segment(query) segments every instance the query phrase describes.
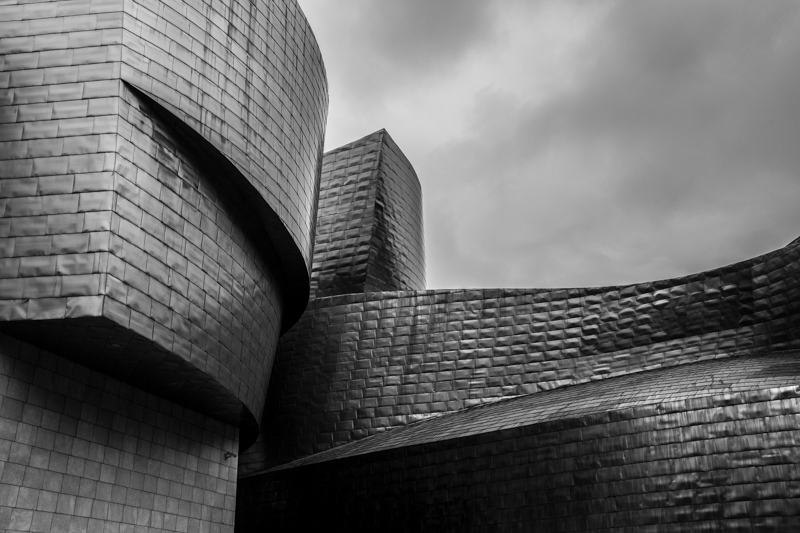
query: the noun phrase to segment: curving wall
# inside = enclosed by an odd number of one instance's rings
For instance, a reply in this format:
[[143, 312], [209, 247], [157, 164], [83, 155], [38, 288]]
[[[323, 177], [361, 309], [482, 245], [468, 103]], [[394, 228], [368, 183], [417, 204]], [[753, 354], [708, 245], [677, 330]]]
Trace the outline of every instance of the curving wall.
[[242, 465], [242, 472], [252, 472], [434, 415], [451, 412], [482, 403], [645, 370], [797, 345], [800, 332], [800, 248], [796, 241], [781, 250], [726, 267], [686, 277], [621, 287], [551, 290], [524, 289], [458, 290], [354, 294], [315, 299], [300, 322], [281, 339], [265, 417], [265, 434], [269, 435], [261, 461]]
[[13, 197], [36, 195], [32, 178], [113, 172], [116, 125], [114, 107], [123, 90], [120, 80], [129, 83], [168, 110], [177, 127], [204, 140], [201, 148], [220, 153], [227, 181], [241, 188], [277, 251], [293, 296], [288, 308], [291, 321], [302, 313], [307, 293], [317, 196], [318, 171], [327, 109], [327, 87], [320, 53], [306, 21], [295, 2], [279, 0], [212, 2], [112, 0], [101, 2], [61, 1], [2, 6], [3, 64], [2, 141], [12, 143], [3, 146], [2, 176], [26, 181], [26, 185], [14, 184]]
[[[263, 218], [264, 228], [281, 255], [297, 304], [291, 303], [292, 315], [297, 318], [305, 305], [315, 223], [319, 173], [327, 111], [327, 82], [320, 52], [309, 25], [295, 1], [286, 0], [168, 1], [125, 0], [122, 4], [120, 63], [120, 78], [138, 88], [176, 116], [182, 124], [197, 132], [241, 172], [252, 196], [256, 213]], [[240, 181], [236, 172], [227, 179]]]
[[311, 295], [317, 298], [347, 293], [404, 290], [420, 290], [425, 288], [425, 265], [421, 187], [413, 167], [385, 130], [380, 130], [325, 154], [322, 163], [319, 205], [311, 279]]
[[780, 352], [677, 366], [558, 389], [493, 403], [394, 429], [239, 480], [239, 509], [247, 509], [236, 528], [243, 531], [256, 530], [259, 524], [304, 529], [414, 531], [767, 531], [788, 531], [800, 526], [797, 438], [800, 409], [797, 352]]
[[[414, 169], [386, 131], [380, 130], [325, 154], [323, 159], [315, 246], [311, 278], [311, 298], [354, 292], [423, 289], [425, 281], [425, 266], [421, 187]], [[258, 440], [241, 456], [242, 472], [248, 472], [262, 468], [267, 455], [266, 448], [274, 436], [271, 429], [260, 434]]]
[[233, 531], [238, 447], [247, 448], [257, 436], [278, 336], [299, 318], [307, 304], [320, 166], [327, 109], [327, 87], [320, 52], [308, 24], [294, 0], [68, 0], [12, 2], [0, 7], [0, 330], [22, 341], [5, 352], [7, 338], [0, 335], [0, 528], [6, 531]]
[[309, 257], [316, 206], [318, 170], [327, 104], [325, 75], [317, 44], [295, 2], [61, 1], [0, 6], [3, 55], [0, 104], [0, 320], [3, 330], [243, 428], [242, 441], [246, 445], [257, 433], [278, 334], [299, 316], [307, 301]]

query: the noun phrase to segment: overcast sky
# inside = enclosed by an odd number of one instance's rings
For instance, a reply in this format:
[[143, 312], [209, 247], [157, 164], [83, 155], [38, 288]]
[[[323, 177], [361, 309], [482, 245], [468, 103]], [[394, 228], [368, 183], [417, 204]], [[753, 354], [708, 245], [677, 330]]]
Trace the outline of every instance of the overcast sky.
[[570, 287], [621, 284], [680, 276], [735, 262], [782, 247], [800, 234], [800, 1], [654, 1], [406, 0], [402, 1], [300, 0], [322, 49], [330, 87], [330, 106], [326, 145], [329, 150], [385, 127], [414, 165], [423, 187], [429, 288], [468, 287]]

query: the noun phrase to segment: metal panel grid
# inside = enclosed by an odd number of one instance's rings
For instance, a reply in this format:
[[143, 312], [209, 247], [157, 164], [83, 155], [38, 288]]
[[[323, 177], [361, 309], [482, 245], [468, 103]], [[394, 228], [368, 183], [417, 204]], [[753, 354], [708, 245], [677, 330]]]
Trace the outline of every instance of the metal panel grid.
[[[108, 343], [88, 357], [102, 358], [103, 351], [125, 338], [124, 357], [146, 356], [142, 364], [166, 363], [164, 352], [175, 354], [218, 382], [220, 409], [226, 394], [240, 398], [253, 418], [261, 413], [274, 343], [282, 323], [277, 274], [296, 257], [308, 256], [316, 206], [316, 182], [327, 102], [325, 77], [318, 49], [302, 13], [293, 2], [163, 2], [54, 0], [0, 5], [0, 53], [0, 209], [0, 321], [79, 319], [103, 316], [135, 333], [123, 336], [110, 324], [83, 321], [76, 329], [96, 328], [91, 338]], [[216, 203], [214, 187], [225, 189], [223, 175], [179, 176], [204, 192], [184, 187], [170, 171], [175, 163], [190, 174], [192, 146], [176, 149], [175, 134], [129, 110], [136, 98], [121, 80], [131, 83], [171, 111], [226, 156], [283, 221], [290, 242], [277, 242], [278, 252], [252, 228], [253, 212]], [[187, 372], [178, 387], [192, 387]], [[293, 272], [308, 272], [302, 261]], [[247, 213], [245, 223], [231, 211]], [[226, 416], [238, 419], [241, 413], [228, 412]]]
[[491, 401], [666, 366], [798, 344], [800, 248], [794, 243], [781, 250], [741, 263], [687, 277], [621, 287], [551, 290], [538, 289], [409, 291], [342, 295], [314, 300], [301, 321], [281, 340], [266, 415], [265, 434], [271, 436], [254, 450], [243, 469], [250, 471], [321, 451], [401, 425]]
[[311, 296], [316, 298], [348, 293], [401, 290], [419, 290], [425, 288], [425, 266], [421, 187], [413, 168], [386, 131], [379, 131], [327, 153], [323, 158], [319, 206], [311, 280]]
[[[800, 408], [796, 354], [697, 364], [643, 373], [638, 406], [614, 405], [613, 396], [625, 396], [625, 386], [637, 387], [633, 375], [568, 388], [497, 403], [395, 429], [265, 473], [240, 479], [238, 506], [242, 531], [267, 522], [275, 527], [342, 531], [356, 529], [403, 531], [646, 531], [793, 531], [800, 527], [797, 473], [797, 437]], [[705, 384], [718, 378], [718, 372], [736, 384], [704, 390]], [[585, 406], [596, 394], [612, 403]], [[331, 524], [319, 520], [333, 513], [338, 519]], [[671, 387], [659, 387], [653, 380], [660, 377]]]
[[0, 401], [0, 524], [2, 531], [36, 532], [101, 531], [202, 531], [233, 532], [236, 491], [237, 464], [227, 453], [237, 452], [239, 436], [236, 428], [183, 407], [5, 335], [0, 335], [0, 365], [3, 371]]

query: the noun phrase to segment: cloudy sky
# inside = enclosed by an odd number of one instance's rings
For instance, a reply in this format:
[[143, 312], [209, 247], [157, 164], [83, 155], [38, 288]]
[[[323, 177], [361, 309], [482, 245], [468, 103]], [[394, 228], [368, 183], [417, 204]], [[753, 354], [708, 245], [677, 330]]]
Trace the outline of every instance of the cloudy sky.
[[428, 288], [467, 287], [566, 287], [621, 284], [679, 276], [735, 262], [782, 247], [800, 234], [800, 2], [705, 1], [433, 0], [300, 0], [322, 49], [331, 89], [326, 151], [385, 127], [413, 163], [424, 189]]

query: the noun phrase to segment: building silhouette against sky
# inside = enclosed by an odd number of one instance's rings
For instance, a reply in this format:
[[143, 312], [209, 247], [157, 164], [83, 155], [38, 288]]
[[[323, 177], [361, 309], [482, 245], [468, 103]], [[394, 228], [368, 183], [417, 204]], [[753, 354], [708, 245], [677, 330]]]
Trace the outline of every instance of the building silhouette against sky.
[[211, 532], [366, 528], [385, 531], [518, 530], [789, 530], [800, 525], [797, 431], [800, 405], [797, 375], [800, 251], [796, 242], [765, 256], [692, 276], [628, 286], [574, 289], [426, 290], [421, 186], [410, 162], [384, 129], [322, 155], [327, 108], [327, 83], [321, 55], [308, 23], [294, 1], [58, 0], [0, 5], [0, 435], [0, 528], [9, 531]]

